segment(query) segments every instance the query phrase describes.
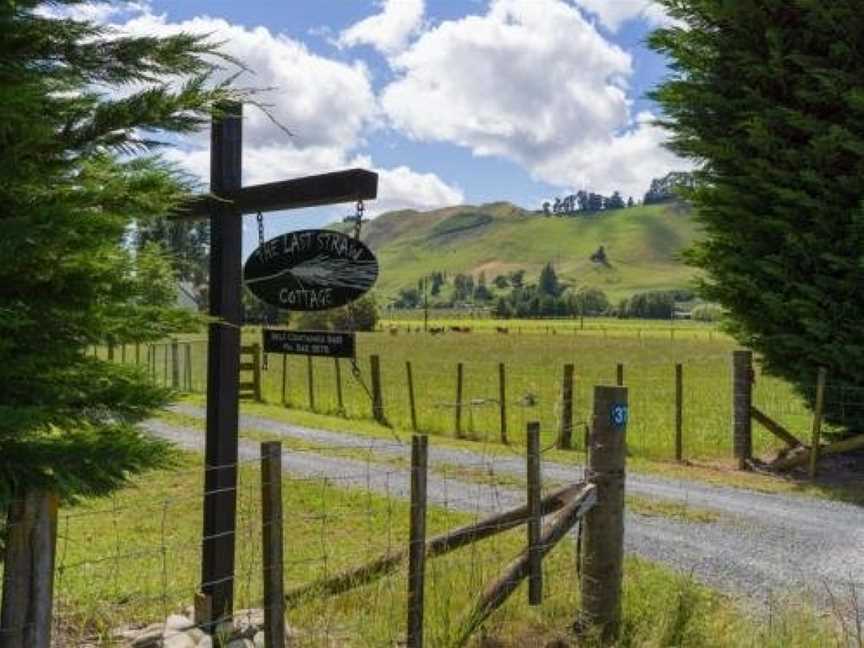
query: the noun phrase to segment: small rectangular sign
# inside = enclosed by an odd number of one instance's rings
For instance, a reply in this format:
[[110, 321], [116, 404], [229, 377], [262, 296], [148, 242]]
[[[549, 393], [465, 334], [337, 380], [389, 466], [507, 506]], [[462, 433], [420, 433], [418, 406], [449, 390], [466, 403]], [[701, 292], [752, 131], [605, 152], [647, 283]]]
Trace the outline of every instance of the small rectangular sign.
[[355, 358], [355, 334], [351, 333], [322, 331], [291, 331], [285, 330], [263, 329], [263, 347], [265, 353], [272, 353], [317, 356], [340, 358]]

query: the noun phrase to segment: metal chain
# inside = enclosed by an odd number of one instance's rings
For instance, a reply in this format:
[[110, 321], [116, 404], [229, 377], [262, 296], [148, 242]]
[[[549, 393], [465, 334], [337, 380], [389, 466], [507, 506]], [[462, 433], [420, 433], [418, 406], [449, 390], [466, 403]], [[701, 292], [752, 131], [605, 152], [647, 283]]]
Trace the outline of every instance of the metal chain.
[[263, 214], [259, 211], [257, 214], [257, 221], [258, 231], [259, 247], [263, 246], [265, 241], [264, 236], [264, 229]]
[[354, 236], [355, 240], [359, 240], [361, 232], [363, 218], [365, 211], [365, 206], [362, 199], [358, 199], [356, 204], [356, 208], [354, 228]]

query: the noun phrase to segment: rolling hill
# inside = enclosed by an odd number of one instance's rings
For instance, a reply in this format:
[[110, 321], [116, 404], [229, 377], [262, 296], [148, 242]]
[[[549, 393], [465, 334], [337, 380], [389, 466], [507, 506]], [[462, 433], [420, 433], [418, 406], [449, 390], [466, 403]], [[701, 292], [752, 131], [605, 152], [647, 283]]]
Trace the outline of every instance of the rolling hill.
[[[696, 239], [698, 229], [688, 208], [678, 203], [644, 206], [585, 216], [549, 217], [522, 209], [509, 203], [492, 203], [479, 206], [457, 206], [426, 212], [408, 210], [386, 213], [364, 225], [363, 238], [380, 259], [381, 273], [377, 288], [382, 297], [393, 297], [401, 288], [415, 286], [421, 277], [436, 271], [477, 275], [483, 270], [490, 285], [495, 276], [519, 269], [526, 269], [526, 282], [535, 281], [545, 263], [552, 261], [561, 279], [572, 286], [584, 284], [600, 288], [613, 300], [641, 291], [687, 287], [695, 272], [680, 261], [680, 252]], [[589, 258], [601, 245], [605, 248], [609, 265], [594, 263]]]

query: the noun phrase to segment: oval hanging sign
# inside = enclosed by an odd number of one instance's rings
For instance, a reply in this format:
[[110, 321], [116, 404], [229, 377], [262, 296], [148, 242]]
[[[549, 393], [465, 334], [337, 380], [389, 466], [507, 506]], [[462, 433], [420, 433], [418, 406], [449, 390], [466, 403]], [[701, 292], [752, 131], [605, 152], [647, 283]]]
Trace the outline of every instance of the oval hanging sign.
[[367, 292], [377, 280], [379, 268], [375, 255], [361, 242], [339, 232], [327, 230], [302, 230], [281, 235], [266, 242], [253, 252], [244, 266], [244, 281], [249, 290], [262, 301], [282, 309], [298, 311], [322, 311], [342, 306], [352, 302]]

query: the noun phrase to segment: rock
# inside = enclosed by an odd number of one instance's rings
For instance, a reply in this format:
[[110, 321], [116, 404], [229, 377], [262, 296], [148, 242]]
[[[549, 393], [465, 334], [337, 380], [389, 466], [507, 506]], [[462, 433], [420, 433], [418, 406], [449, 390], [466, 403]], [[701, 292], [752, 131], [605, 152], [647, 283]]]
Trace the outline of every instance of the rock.
[[255, 635], [253, 639], [253, 643], [255, 648], [265, 648], [265, 636], [263, 631], [258, 631]]
[[187, 630], [185, 634], [186, 634], [196, 642], [196, 644], [200, 642], [206, 635], [203, 631], [198, 628], [192, 628]]
[[167, 637], [162, 644], [162, 648], [197, 648], [197, 642], [184, 632], [178, 632]]
[[206, 634], [197, 644], [197, 648], [213, 648], [214, 644], [213, 645], [213, 640], [211, 636]]
[[184, 632], [194, 627], [194, 624], [191, 619], [185, 616], [176, 614], [172, 614], [167, 619], [165, 625], [166, 632], [171, 630], [179, 632]]
[[164, 630], [164, 625], [160, 623], [149, 625], [137, 633], [131, 644], [131, 648], [157, 648], [161, 642]]
[[227, 644], [227, 648], [255, 648], [254, 643], [249, 639], [236, 639]]

